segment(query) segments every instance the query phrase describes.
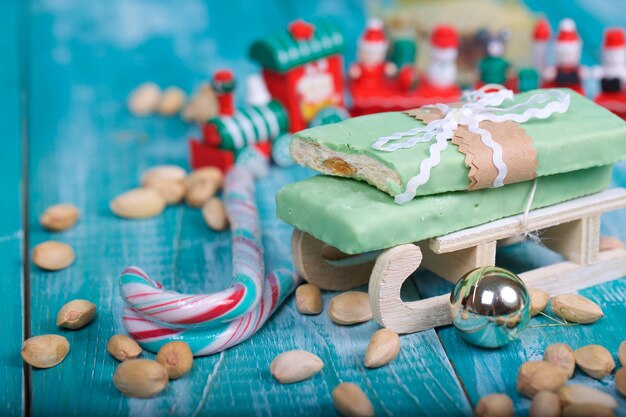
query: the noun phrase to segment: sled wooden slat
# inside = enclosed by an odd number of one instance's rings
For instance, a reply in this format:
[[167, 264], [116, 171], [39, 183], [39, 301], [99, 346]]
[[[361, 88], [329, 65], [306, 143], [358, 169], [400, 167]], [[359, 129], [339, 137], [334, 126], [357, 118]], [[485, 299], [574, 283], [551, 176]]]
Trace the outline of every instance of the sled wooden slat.
[[523, 229], [520, 215], [513, 216], [495, 221], [482, 225], [451, 233], [443, 236], [430, 239], [429, 247], [434, 253], [441, 254], [465, 249], [485, 243], [503, 239], [520, 234], [526, 231], [534, 231], [539, 230], [606, 212], [626, 207], [626, 189], [617, 188], [544, 208], [531, 211], [528, 216], [526, 230]]

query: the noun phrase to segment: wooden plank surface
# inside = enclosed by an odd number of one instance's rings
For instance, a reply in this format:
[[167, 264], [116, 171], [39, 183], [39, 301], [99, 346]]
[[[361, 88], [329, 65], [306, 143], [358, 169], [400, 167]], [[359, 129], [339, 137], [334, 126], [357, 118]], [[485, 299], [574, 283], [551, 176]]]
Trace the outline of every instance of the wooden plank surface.
[[[181, 207], [168, 208], [161, 217], [142, 221], [121, 220], [113, 216], [107, 206], [113, 196], [137, 185], [141, 172], [154, 164], [168, 163], [187, 165], [186, 139], [195, 130], [174, 119], [134, 118], [127, 113], [123, 104], [128, 90], [148, 78], [164, 85], [177, 84], [188, 90], [221, 64], [231, 66], [240, 77], [252, 69], [242, 58], [251, 39], [281, 28], [296, 14], [305, 17], [323, 13], [329, 4], [304, 6], [302, 2], [241, 3], [240, 7], [211, 3], [210, 14], [204, 1], [162, 3], [111, 1], [104, 8], [90, 2], [75, 8], [66, 2], [33, 1], [29, 53], [31, 57], [30, 161], [31, 246], [52, 238], [71, 244], [76, 252], [76, 263], [66, 270], [52, 273], [32, 267], [32, 334], [57, 333], [67, 336], [72, 348], [65, 362], [52, 369], [33, 372], [32, 397], [33, 415], [128, 415], [132, 416], [201, 415], [333, 415], [331, 391], [338, 382], [353, 381], [369, 394], [378, 415], [467, 415], [471, 409], [434, 331], [402, 337], [402, 355], [389, 367], [367, 371], [361, 363], [370, 335], [379, 327], [373, 322], [347, 328], [332, 324], [325, 313], [317, 317], [300, 316], [292, 298], [253, 339], [220, 355], [198, 359], [190, 375], [172, 383], [158, 398], [143, 400], [123, 398], [110, 382], [116, 363], [105, 351], [106, 340], [115, 333], [124, 332], [120, 319], [122, 304], [116, 284], [122, 268], [133, 264], [143, 267], [153, 278], [178, 291], [213, 291], [226, 287], [230, 274], [230, 238], [228, 233], [216, 234], [207, 229], [198, 210]], [[258, 199], [261, 205], [268, 269], [290, 261], [290, 229], [275, 217], [274, 194], [282, 185], [312, 175], [308, 170], [276, 169], [259, 184]], [[280, 352], [295, 348], [307, 349], [318, 354], [327, 363], [323, 373], [299, 385], [280, 386], [270, 376], [269, 363]], [[56, 328], [54, 318], [60, 306], [72, 298], [87, 298], [99, 306], [96, 321], [81, 331], [66, 331]], [[77, 204], [83, 214], [78, 224], [68, 232], [51, 234], [37, 226], [37, 217], [46, 206], [61, 202]], [[356, 17], [350, 24], [359, 28], [363, 25], [361, 12], [340, 11]], [[237, 17], [239, 24], [231, 26], [232, 10], [248, 10]], [[132, 19], [125, 12], [137, 13]]]
[[0, 45], [3, 56], [3, 63], [0, 67], [0, 117], [2, 129], [2, 138], [0, 138], [0, 166], [2, 170], [0, 177], [3, 193], [0, 200], [0, 285], [3, 289], [0, 293], [0, 333], [4, 339], [0, 346], [0, 412], [2, 416], [22, 416], [24, 404], [23, 397], [24, 388], [23, 367], [19, 353], [23, 336], [23, 316], [24, 310], [22, 300], [23, 265], [22, 248], [23, 243], [22, 192], [22, 172], [21, 155], [22, 151], [20, 97], [20, 65], [22, 56], [19, 51], [19, 40], [23, 31], [19, 30], [20, 12], [18, 1], [0, 1]]

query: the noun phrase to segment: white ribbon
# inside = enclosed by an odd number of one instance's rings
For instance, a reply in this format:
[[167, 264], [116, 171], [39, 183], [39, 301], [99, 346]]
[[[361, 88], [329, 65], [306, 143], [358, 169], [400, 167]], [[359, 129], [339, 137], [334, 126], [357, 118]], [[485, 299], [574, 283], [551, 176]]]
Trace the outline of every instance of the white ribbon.
[[[407, 183], [405, 192], [394, 197], [397, 204], [403, 204], [412, 200], [415, 196], [418, 188], [428, 182], [431, 170], [441, 162], [441, 154], [448, 146], [448, 140], [452, 139], [454, 132], [460, 125], [467, 126], [469, 131], [479, 135], [483, 144], [492, 150], [492, 161], [498, 172], [492, 187], [502, 187], [507, 174], [507, 167], [503, 159], [503, 151], [501, 146], [493, 140], [489, 131], [478, 126], [481, 121], [501, 122], [508, 121], [522, 123], [532, 119], [545, 119], [556, 113], [564, 113], [568, 109], [570, 102], [570, 95], [559, 90], [550, 90], [530, 96], [525, 102], [506, 107], [497, 107], [507, 100], [513, 100], [514, 92], [500, 86], [486, 85], [481, 90], [465, 92], [462, 99], [467, 102], [460, 107], [451, 107], [442, 103], [424, 107], [437, 109], [443, 113], [444, 117], [433, 121], [424, 126], [420, 126], [404, 132], [396, 132], [389, 136], [381, 137], [371, 146], [376, 150], [389, 152], [411, 148], [417, 144], [435, 141], [429, 148], [429, 157], [421, 161], [418, 175], [411, 178]], [[502, 88], [493, 93], [484, 90]]]

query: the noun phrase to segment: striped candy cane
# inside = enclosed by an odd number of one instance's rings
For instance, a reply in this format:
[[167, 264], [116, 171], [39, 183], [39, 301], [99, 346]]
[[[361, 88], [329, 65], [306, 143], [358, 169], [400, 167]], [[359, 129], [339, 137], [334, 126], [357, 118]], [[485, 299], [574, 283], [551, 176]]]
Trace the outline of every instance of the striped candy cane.
[[164, 326], [149, 320], [128, 306], [125, 310], [123, 320], [126, 328], [130, 335], [144, 348], [155, 353], [165, 344], [171, 341], [183, 341], [187, 343], [195, 356], [201, 356], [214, 354], [245, 341], [258, 331], [277, 308], [293, 291], [299, 282], [297, 274], [285, 269], [271, 272], [266, 278], [263, 295], [257, 306], [247, 314], [219, 327], [204, 329], [188, 329]]
[[233, 265], [233, 282], [230, 288], [220, 292], [209, 294], [183, 294], [173, 291], [164, 290], [161, 284], [150, 279], [144, 271], [137, 267], [130, 267], [124, 270], [120, 279], [121, 294], [128, 306], [137, 315], [165, 326], [175, 326], [181, 328], [194, 328], [218, 326], [236, 319], [252, 311], [257, 306], [263, 292], [264, 265], [259, 216], [255, 202], [255, 194], [254, 179], [247, 169], [236, 166], [227, 175], [224, 189], [226, 210], [230, 223], [233, 245], [232, 251]]

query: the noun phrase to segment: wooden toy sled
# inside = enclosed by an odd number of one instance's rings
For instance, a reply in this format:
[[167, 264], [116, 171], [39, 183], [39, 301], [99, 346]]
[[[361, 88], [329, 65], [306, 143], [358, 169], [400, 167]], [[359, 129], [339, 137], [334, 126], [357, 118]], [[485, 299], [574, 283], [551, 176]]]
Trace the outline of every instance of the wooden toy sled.
[[402, 284], [419, 267], [423, 267], [454, 283], [468, 271], [480, 266], [495, 265], [496, 245], [498, 241], [518, 236], [525, 232], [539, 231], [544, 245], [565, 257], [566, 261], [521, 273], [521, 277], [529, 287], [541, 289], [553, 295], [572, 292], [626, 276], [626, 250], [616, 249], [599, 252], [601, 213], [626, 207], [626, 189], [617, 188], [529, 212], [524, 229], [520, 214], [412, 244], [404, 244], [384, 250], [357, 255], [348, 255], [302, 231], [295, 230], [292, 237], [292, 252], [294, 263], [300, 275], [306, 280], [328, 290], [346, 290], [369, 282], [369, 295], [374, 318], [380, 325], [399, 333], [411, 333], [451, 324], [448, 294], [410, 302], [402, 302], [400, 295]]

